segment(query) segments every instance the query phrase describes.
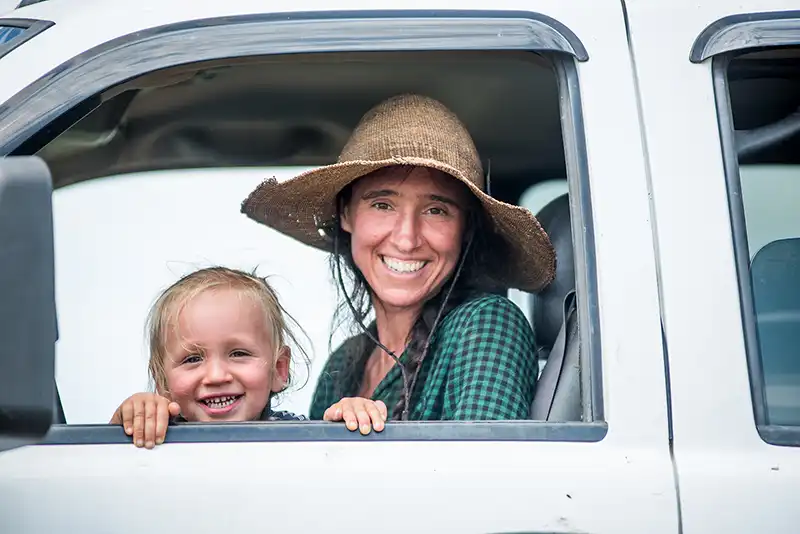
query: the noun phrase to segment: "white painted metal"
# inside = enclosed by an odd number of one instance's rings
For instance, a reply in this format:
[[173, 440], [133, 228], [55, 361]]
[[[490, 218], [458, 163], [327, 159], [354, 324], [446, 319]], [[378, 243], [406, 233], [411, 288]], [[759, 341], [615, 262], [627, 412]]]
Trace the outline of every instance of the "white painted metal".
[[[338, 530], [359, 531], [677, 533], [679, 497], [683, 533], [796, 532], [800, 521], [795, 495], [800, 487], [800, 449], [768, 445], [755, 432], [710, 63], [690, 63], [691, 44], [706, 26], [725, 15], [797, 8], [788, 0], [746, 0], [735, 3], [680, 0], [664, 4], [634, 0], [626, 2], [636, 67], [637, 96], [621, 4], [611, 1], [499, 0], [488, 6], [476, 1], [423, 3], [382, 0], [369, 7], [537, 10], [563, 23], [583, 39], [591, 59], [579, 67], [596, 239], [603, 362], [603, 390], [609, 435], [600, 443], [526, 443], [492, 442], [171, 444], [148, 452], [121, 445], [29, 447], [0, 455], [0, 532], [82, 532], [187, 531]], [[259, 12], [262, 2], [239, 0], [224, 3], [144, 0], [134, 9], [118, 0], [79, 3], [53, 0], [18, 13], [55, 20], [58, 24], [0, 61], [1, 101], [57, 65], [88, 48], [122, 34], [185, 19]], [[675, 464], [680, 494], [676, 490], [668, 439], [666, 396], [659, 318], [662, 312], [669, 352]], [[334, 4], [294, 3], [292, 10], [360, 8], [354, 0]]]
[[588, 446], [583, 444], [469, 443], [305, 443], [195, 444], [166, 445], [150, 451], [125, 445], [65, 447], [30, 447], [15, 451], [0, 461], [0, 529], [4, 532], [33, 534], [55, 532], [109, 533], [166, 532], [218, 533], [295, 532], [429, 532], [461, 534], [500, 532], [628, 533], [641, 532], [676, 533], [674, 491], [669, 466], [660, 450], [621, 448], [609, 442]]
[[718, 532], [797, 532], [800, 516], [795, 496], [800, 487], [800, 449], [767, 445], [760, 437], [755, 428], [742, 328], [727, 198], [710, 60], [698, 65], [688, 61], [693, 42], [706, 26], [725, 16], [741, 13], [797, 9], [796, 2], [785, 0], [747, 0], [734, 3], [681, 0], [664, 4], [635, 0], [627, 2], [641, 98], [650, 165], [653, 205], [656, 216], [661, 288], [670, 367], [675, 455], [684, 534]]

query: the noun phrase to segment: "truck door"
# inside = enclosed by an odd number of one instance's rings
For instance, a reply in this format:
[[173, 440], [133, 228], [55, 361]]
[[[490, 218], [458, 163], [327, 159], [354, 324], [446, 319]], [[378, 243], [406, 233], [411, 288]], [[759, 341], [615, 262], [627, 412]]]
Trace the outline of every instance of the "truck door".
[[[677, 534], [679, 523], [669, 437], [667, 400], [651, 218], [634, 84], [622, 7], [614, 0], [568, 2], [501, 0], [474, 10], [456, 2], [440, 2], [436, 11], [417, 11], [411, 3], [379, 1], [368, 12], [350, 11], [351, 3], [331, 4], [325, 12], [306, 0], [265, 14], [255, 2], [170, 3], [143, 0], [121, 14], [112, 1], [50, 12], [46, 1], [14, 14], [56, 22], [0, 60], [0, 78], [13, 81], [0, 112], [0, 154], [37, 154], [48, 162], [54, 178], [57, 296], [60, 330], [57, 379], [67, 424], [54, 424], [44, 443], [0, 454], [0, 532], [242, 532], [285, 531], [539, 533]], [[135, 449], [120, 428], [104, 424], [121, 400], [147, 384], [140, 342], [146, 302], [181, 272], [170, 267], [202, 258], [233, 265], [267, 258], [270, 273], [291, 281], [279, 291], [293, 315], [311, 331], [316, 355], [304, 394], [311, 392], [326, 355], [330, 305], [324, 258], [244, 223], [238, 204], [255, 180], [333, 161], [355, 120], [379, 99], [408, 90], [439, 97], [464, 117], [491, 172], [491, 194], [516, 203], [536, 185], [553, 179], [570, 193], [562, 213], [570, 223], [552, 233], [562, 244], [559, 260], [577, 293], [578, 361], [577, 415], [549, 420], [391, 423], [383, 432], [364, 437], [336, 424], [316, 422], [184, 425], [170, 429], [167, 443], [152, 450]], [[306, 401], [292, 409], [307, 414]]]
[[669, 7], [635, 1], [626, 1], [647, 141], [656, 222], [671, 389], [672, 423], [683, 532], [785, 532], [797, 530], [800, 517], [795, 496], [800, 486], [800, 359], [797, 352], [800, 303], [800, 220], [797, 208], [800, 191], [800, 13], [788, 2], [766, 0], [728, 4], [713, 2], [672, 2]]

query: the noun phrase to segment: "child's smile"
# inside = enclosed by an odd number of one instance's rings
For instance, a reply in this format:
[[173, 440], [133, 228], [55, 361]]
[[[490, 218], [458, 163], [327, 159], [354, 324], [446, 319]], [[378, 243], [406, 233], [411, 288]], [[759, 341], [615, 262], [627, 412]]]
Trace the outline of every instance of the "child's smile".
[[258, 419], [269, 400], [271, 392], [280, 389], [283, 383], [276, 370], [276, 359], [272, 345], [272, 337], [263, 309], [256, 300], [232, 289], [215, 289], [202, 292], [190, 299], [180, 312], [177, 327], [169, 334], [167, 346], [169, 357], [165, 371], [172, 399], [180, 405], [182, 416], [191, 421], [241, 421]]
[[242, 399], [244, 398], [244, 394], [233, 394], [229, 395], [214, 395], [199, 399], [198, 402], [210, 416], [216, 416], [225, 415], [234, 411], [242, 405]]

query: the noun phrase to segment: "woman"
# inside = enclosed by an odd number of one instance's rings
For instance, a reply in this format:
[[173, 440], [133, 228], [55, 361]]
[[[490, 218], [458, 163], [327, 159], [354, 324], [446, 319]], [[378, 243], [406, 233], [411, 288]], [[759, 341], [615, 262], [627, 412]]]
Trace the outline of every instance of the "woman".
[[[386, 419], [441, 420], [527, 419], [534, 392], [538, 365], [531, 328], [521, 311], [509, 300], [492, 292], [514, 287], [526, 291], [539, 291], [554, 277], [555, 253], [548, 237], [530, 211], [495, 200], [485, 193], [482, 165], [472, 139], [460, 120], [438, 101], [418, 95], [401, 95], [380, 103], [361, 119], [336, 164], [318, 168], [281, 183], [273, 179], [261, 183], [242, 204], [242, 211], [251, 218], [311, 246], [329, 250], [342, 301], [337, 314], [348, 311], [361, 331], [332, 353], [316, 386], [309, 417], [344, 422], [350, 430], [381, 431]], [[372, 311], [376, 319], [368, 327], [364, 321]], [[351, 290], [347, 288], [342, 274], [347, 274]]]

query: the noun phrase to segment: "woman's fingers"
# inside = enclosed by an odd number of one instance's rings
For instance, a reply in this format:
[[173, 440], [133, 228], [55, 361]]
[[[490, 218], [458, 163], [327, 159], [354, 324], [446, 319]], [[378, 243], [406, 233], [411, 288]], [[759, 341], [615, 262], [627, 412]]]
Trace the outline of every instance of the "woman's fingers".
[[[372, 426], [376, 432], [381, 432], [384, 427], [385, 416], [382, 413], [376, 401], [371, 403], [367, 404], [366, 408], [370, 418], [372, 422]], [[362, 434], [364, 433], [362, 427]]]
[[342, 411], [340, 403], [335, 403], [326, 410], [323, 415], [323, 421], [329, 421], [336, 422], [342, 420]]
[[342, 407], [342, 418], [345, 423], [345, 425], [350, 431], [354, 431], [359, 428], [359, 423], [354, 404], [353, 399], [348, 399], [341, 401]]
[[364, 435], [369, 434], [373, 428], [378, 432], [383, 430], [386, 419], [388, 418], [386, 406], [382, 401], [373, 401], [369, 399], [361, 398], [344, 398], [338, 402], [330, 406], [323, 414], [323, 420], [330, 421], [344, 421], [347, 428], [351, 431], [359, 430]]
[[[368, 435], [372, 429], [370, 413], [368, 411], [368, 403], [363, 401], [356, 403], [355, 412], [358, 423], [358, 428], [362, 435]], [[371, 402], [369, 407], [372, 407]]]
[[344, 421], [347, 428], [352, 431], [357, 429], [359, 425], [353, 404], [356, 399], [348, 398], [343, 398], [343, 399], [329, 407], [325, 412], [323, 416], [323, 420], [336, 422], [340, 421]]
[[384, 402], [380, 400], [374, 402], [380, 412], [382, 416], [384, 423], [388, 418], [388, 411], [386, 406]]

